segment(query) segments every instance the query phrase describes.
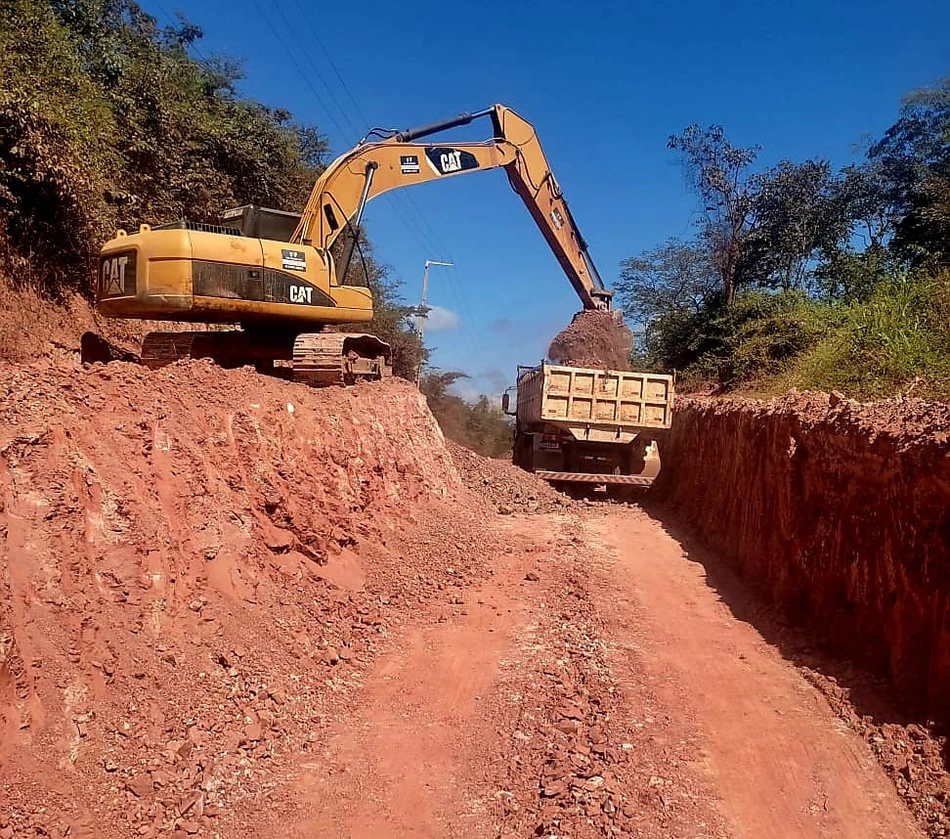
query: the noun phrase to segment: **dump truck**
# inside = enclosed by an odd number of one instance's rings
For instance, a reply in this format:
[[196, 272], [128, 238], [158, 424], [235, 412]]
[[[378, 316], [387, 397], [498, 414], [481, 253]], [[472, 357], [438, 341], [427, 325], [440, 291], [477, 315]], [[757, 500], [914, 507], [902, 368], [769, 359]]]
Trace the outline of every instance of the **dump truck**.
[[[660, 461], [656, 432], [670, 427], [675, 382], [671, 375], [565, 366], [542, 362], [538, 367], [518, 367], [517, 384], [503, 395], [503, 410], [515, 417], [513, 463], [552, 483], [607, 485], [650, 486], [659, 473]], [[511, 411], [511, 390], [516, 392], [516, 407]]]

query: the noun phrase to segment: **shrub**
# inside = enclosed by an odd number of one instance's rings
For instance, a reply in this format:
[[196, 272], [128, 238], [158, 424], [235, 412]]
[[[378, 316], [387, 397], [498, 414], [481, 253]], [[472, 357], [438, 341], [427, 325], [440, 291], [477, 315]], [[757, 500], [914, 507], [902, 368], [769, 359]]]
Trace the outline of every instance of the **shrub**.
[[821, 341], [795, 361], [784, 381], [791, 386], [839, 390], [857, 398], [882, 398], [901, 391], [942, 398], [950, 397], [950, 271], [935, 277], [920, 274], [900, 275], [878, 284], [865, 302], [844, 308], [840, 324]]
[[648, 330], [643, 361], [659, 369], [675, 369], [684, 374], [686, 381], [712, 381], [726, 388], [776, 374], [791, 358], [817, 342], [827, 328], [827, 308], [797, 290], [770, 291], [750, 290], [739, 293], [731, 307], [717, 301], [694, 310], [674, 310], [658, 315]]
[[212, 221], [225, 207], [252, 202], [289, 209], [302, 206], [319, 171], [327, 145], [314, 130], [294, 125], [289, 114], [240, 97], [234, 86], [240, 74], [233, 62], [195, 60], [186, 49], [201, 32], [184, 23], [177, 29], [162, 29], [131, 0], [8, 0], [0, 5], [0, 253], [7, 276], [17, 285], [29, 285], [53, 297], [76, 291], [90, 294], [93, 263], [101, 244], [118, 228], [188, 216], [198, 221]]

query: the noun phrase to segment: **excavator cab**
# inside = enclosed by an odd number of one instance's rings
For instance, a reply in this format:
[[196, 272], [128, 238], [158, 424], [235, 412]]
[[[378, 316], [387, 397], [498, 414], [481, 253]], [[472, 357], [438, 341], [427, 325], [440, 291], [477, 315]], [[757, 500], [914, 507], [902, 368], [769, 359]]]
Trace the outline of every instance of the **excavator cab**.
[[301, 213], [297, 213], [254, 205], [243, 205], [223, 211], [221, 218], [221, 226], [236, 229], [241, 236], [282, 241], [289, 241], [301, 218]]

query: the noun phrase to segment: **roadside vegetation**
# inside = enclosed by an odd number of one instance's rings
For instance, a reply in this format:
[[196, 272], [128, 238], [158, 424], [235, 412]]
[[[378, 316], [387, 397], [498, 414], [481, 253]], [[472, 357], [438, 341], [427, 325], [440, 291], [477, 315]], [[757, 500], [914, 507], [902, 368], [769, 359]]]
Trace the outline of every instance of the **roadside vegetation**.
[[430, 409], [438, 421], [446, 437], [486, 457], [498, 457], [511, 451], [513, 432], [511, 422], [499, 407], [498, 400], [483, 395], [473, 404], [450, 392], [450, 387], [466, 375], [457, 371], [442, 371], [431, 369], [423, 374], [419, 383], [420, 389], [426, 397]]
[[950, 79], [906, 95], [898, 120], [879, 138], [869, 144], [861, 161], [836, 171], [827, 160], [783, 161], [769, 168], [756, 167], [760, 147], [734, 147], [720, 126], [691, 126], [670, 138], [669, 148], [681, 158], [688, 181], [700, 202], [694, 236], [688, 240], [673, 239], [623, 262], [618, 299], [644, 333], [634, 362], [656, 369], [678, 370], [682, 385], [770, 393], [796, 388], [836, 389], [862, 399], [903, 393], [950, 398]]
[[301, 206], [325, 161], [327, 142], [315, 129], [297, 125], [288, 113], [242, 97], [235, 86], [241, 76], [238, 65], [225, 58], [197, 58], [188, 51], [202, 33], [184, 21], [177, 27], [161, 27], [131, 0], [9, 0], [0, 5], [0, 216], [5, 273], [17, 284], [28, 284], [52, 296], [74, 290], [89, 294], [93, 262], [102, 243], [119, 227], [134, 229], [141, 222], [184, 218], [213, 223], [224, 208], [250, 202], [280, 207]]

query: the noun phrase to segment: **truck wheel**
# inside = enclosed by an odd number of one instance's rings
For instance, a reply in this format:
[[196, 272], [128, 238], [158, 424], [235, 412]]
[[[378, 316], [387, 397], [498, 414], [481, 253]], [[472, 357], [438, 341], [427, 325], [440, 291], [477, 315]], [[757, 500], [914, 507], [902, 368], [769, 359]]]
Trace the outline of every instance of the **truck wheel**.
[[519, 456], [519, 464], [525, 471], [534, 472], [533, 443], [532, 435], [527, 434], [522, 437], [518, 448]]
[[530, 449], [530, 437], [527, 435], [517, 435], [515, 441], [513, 448], [513, 464], [530, 472], [528, 453]]

